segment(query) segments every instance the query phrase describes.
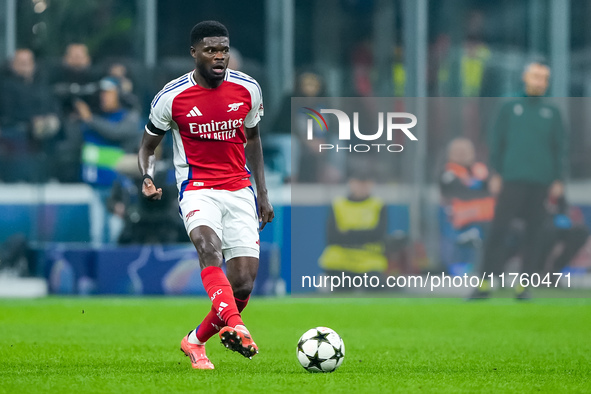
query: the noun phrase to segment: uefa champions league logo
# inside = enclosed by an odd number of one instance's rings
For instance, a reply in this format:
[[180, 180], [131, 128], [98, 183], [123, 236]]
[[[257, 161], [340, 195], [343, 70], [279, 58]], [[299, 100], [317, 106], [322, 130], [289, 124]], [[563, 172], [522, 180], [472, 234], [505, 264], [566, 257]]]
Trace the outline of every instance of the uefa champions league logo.
[[[357, 139], [364, 141], [376, 141], [380, 139], [384, 133], [384, 123], [386, 123], [385, 128], [387, 141], [392, 141], [395, 131], [402, 131], [406, 137], [412, 141], [418, 140], [414, 134], [409, 130], [417, 125], [417, 119], [414, 114], [403, 112], [389, 112], [385, 114], [382, 112], [378, 112], [378, 130], [372, 134], [365, 134], [360, 131], [359, 124], [359, 112], [353, 112], [353, 127], [351, 127], [351, 121], [349, 117], [345, 112], [335, 109], [320, 109], [320, 112], [308, 107], [304, 107], [304, 109], [311, 112], [306, 112], [311, 118], [307, 120], [307, 140], [314, 140], [314, 120], [322, 130], [328, 131], [328, 124], [322, 114], [331, 114], [336, 116], [338, 124], [338, 139], [341, 141], [351, 141], [351, 128]], [[319, 144], [319, 152], [331, 150], [338, 152], [346, 151], [349, 152], [368, 152], [373, 149], [378, 152], [385, 151], [394, 153], [403, 151], [403, 146], [399, 144], [372, 143], [370, 144], [351, 144], [345, 145], [323, 144]], [[410, 122], [399, 123], [400, 118], [410, 120]]]

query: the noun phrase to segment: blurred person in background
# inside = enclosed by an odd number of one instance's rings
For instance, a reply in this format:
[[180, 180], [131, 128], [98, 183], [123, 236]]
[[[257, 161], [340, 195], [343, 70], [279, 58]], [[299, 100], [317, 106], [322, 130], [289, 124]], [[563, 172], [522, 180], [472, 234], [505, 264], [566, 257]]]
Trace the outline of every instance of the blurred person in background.
[[540, 251], [541, 273], [549, 273], [556, 281], [558, 277], [551, 274], [562, 272], [565, 267], [573, 260], [587, 241], [590, 233], [580, 208], [574, 207], [568, 205], [566, 200], [563, 196], [557, 199], [550, 199], [547, 204], [548, 208], [548, 218], [544, 226]]
[[[348, 182], [348, 195], [344, 197], [338, 197], [333, 201], [327, 222], [326, 233], [326, 239], [327, 245], [319, 259], [319, 264], [327, 275], [341, 276], [346, 275], [352, 278], [358, 276], [362, 277], [364, 274], [380, 276], [388, 269], [388, 262], [385, 253], [385, 244], [387, 233], [387, 212], [385, 204], [377, 197], [371, 196], [375, 185], [371, 168], [358, 162], [350, 174]], [[350, 287], [343, 287], [339, 290], [350, 290]]]
[[87, 45], [80, 43], [72, 43], [67, 46], [62, 62], [53, 72], [52, 81], [54, 92], [61, 101], [65, 113], [71, 113], [74, 109], [73, 104], [74, 100], [79, 98], [88, 100], [98, 91], [98, 87], [97, 83], [99, 79], [98, 74], [92, 67], [92, 62]]
[[132, 107], [138, 109], [141, 107], [139, 98], [137, 96], [134, 91], [134, 84], [128, 73], [127, 66], [120, 62], [114, 62], [109, 65], [108, 69], [107, 76], [116, 80], [119, 86], [120, 98], [121, 103], [126, 107]]
[[[445, 96], [479, 97], [488, 86], [490, 75], [489, 65], [492, 55], [491, 51], [484, 39], [485, 18], [483, 13], [479, 10], [471, 10], [466, 19], [466, 36], [458, 51], [454, 49], [446, 38], [442, 37], [437, 41], [436, 50], [441, 51], [434, 56], [441, 58], [438, 70], [438, 95]], [[459, 67], [459, 84], [457, 88], [453, 85], [452, 67]]]
[[[496, 74], [491, 49], [485, 38], [486, 25], [487, 21], [483, 12], [476, 9], [467, 12], [464, 26], [457, 26], [465, 32], [462, 39], [458, 31], [454, 33], [444, 32], [437, 38], [432, 48], [430, 67], [431, 91], [433, 95], [445, 97], [494, 97], [507, 94], [499, 90], [503, 85]], [[460, 118], [452, 121], [461, 122], [460, 129], [464, 130], [464, 136], [477, 143], [479, 150], [482, 146], [481, 139], [486, 132], [482, 127], [484, 122], [481, 118], [482, 111], [480, 107], [482, 100], [462, 100], [462, 109]], [[434, 130], [431, 143], [436, 146], [448, 138]]]
[[564, 196], [556, 198], [549, 198], [546, 204], [547, 210], [547, 215], [543, 225], [539, 250], [539, 265], [538, 269], [542, 277], [548, 273], [554, 284], [558, 281], [560, 285], [559, 276], [552, 274], [562, 272], [571, 262], [577, 255], [581, 249], [587, 242], [589, 235], [589, 230], [585, 224], [584, 217], [579, 207], [569, 206]]
[[80, 182], [80, 137], [78, 121], [78, 112], [74, 103], [79, 99], [84, 100], [89, 106], [92, 112], [98, 111], [99, 107], [96, 97], [98, 86], [99, 75], [92, 66], [92, 61], [86, 45], [81, 43], [72, 43], [67, 46], [61, 62], [53, 71], [50, 79], [54, 94], [59, 100], [62, 125], [62, 135], [59, 143], [56, 147], [56, 153], [55, 158], [58, 163], [58, 179], [63, 182]]
[[[526, 66], [523, 76], [525, 88], [522, 97], [510, 100], [501, 107], [490, 135], [490, 161], [494, 174], [489, 181], [491, 190], [494, 194], [498, 194], [494, 217], [485, 246], [482, 269], [487, 275], [491, 273], [498, 275], [503, 259], [506, 255], [504, 240], [512, 221], [516, 218], [522, 219], [526, 225], [523, 240], [523, 264], [522, 273], [531, 275], [541, 266], [537, 259], [542, 225], [546, 216], [545, 202], [549, 198], [556, 200], [564, 195], [563, 183], [566, 158], [567, 141], [559, 109], [543, 98], [548, 88], [551, 68], [538, 62], [532, 62]], [[485, 279], [481, 287], [477, 288], [471, 298], [485, 298], [490, 296], [490, 282]], [[517, 287], [516, 294], [517, 299], [528, 299], [530, 295], [527, 288]]]
[[15, 53], [9, 67], [8, 74], [2, 81], [0, 95], [0, 175], [0, 179], [7, 182], [16, 181], [25, 181], [29, 182], [46, 181], [53, 175], [50, 169], [50, 162], [47, 157], [52, 154], [52, 148], [55, 138], [60, 126], [57, 107], [49, 87], [37, 69], [34, 53], [28, 49], [18, 49]]
[[404, 50], [402, 46], [396, 45], [393, 50], [393, 58], [391, 70], [392, 77], [393, 95], [396, 97], [404, 97], [406, 89], [406, 72], [404, 64]]
[[298, 74], [296, 78], [294, 92], [284, 96], [282, 100], [280, 108], [271, 128], [274, 133], [291, 133], [291, 97], [323, 97], [325, 93], [324, 83], [322, 78], [319, 74], [309, 71], [305, 71]]
[[[91, 213], [92, 221], [92, 228], [91, 235], [93, 243], [97, 244], [116, 241], [124, 224], [119, 216], [108, 217], [106, 209], [106, 203], [111, 191], [111, 187], [117, 175], [116, 166], [126, 153], [136, 152], [141, 134], [140, 129], [140, 115], [137, 109], [123, 107], [120, 98], [120, 87], [117, 80], [111, 77], [105, 77], [99, 82], [100, 94], [100, 111], [94, 114], [86, 102], [79, 99], [73, 103], [81, 123], [79, 131], [83, 140], [82, 147], [82, 178], [84, 182], [92, 186], [95, 192], [95, 199]], [[107, 219], [111, 222], [107, 226]]]
[[291, 116], [291, 97], [298, 97], [309, 98], [308, 106], [318, 111], [326, 107], [325, 100], [325, 88], [323, 79], [319, 74], [309, 71], [300, 73], [297, 77], [295, 92], [283, 98], [280, 111], [274, 121], [272, 129], [277, 133], [291, 133], [295, 151], [293, 161], [298, 164], [293, 176], [297, 182], [302, 183], [320, 182], [335, 183], [342, 179], [342, 174], [335, 160], [336, 155], [332, 152], [319, 153], [319, 144], [330, 143], [333, 137], [323, 128], [314, 123], [313, 128], [314, 135], [312, 140], [307, 139], [307, 120], [312, 118], [308, 115], [310, 111], [300, 107], [294, 117], [294, 128], [292, 131]]
[[133, 94], [134, 86], [132, 81], [129, 77], [127, 68], [123, 63], [115, 62], [109, 66], [107, 75], [117, 80], [119, 84], [121, 93], [123, 95]]
[[467, 225], [482, 222], [488, 222], [492, 220], [494, 212], [494, 199], [489, 191], [488, 184], [490, 176], [488, 168], [484, 163], [476, 161], [474, 144], [469, 139], [463, 138], [456, 138], [448, 145], [448, 160], [445, 169], [440, 178], [440, 188], [442, 196], [451, 209], [450, 213], [452, 222], [455, 228], [459, 229]]
[[[546, 214], [540, 232], [540, 243], [536, 260], [540, 264], [536, 267], [546, 287], [549, 282], [551, 287], [557, 287], [561, 285], [560, 275], [555, 275], [563, 271], [575, 258], [587, 242], [589, 235], [589, 230], [585, 223], [584, 215], [579, 207], [569, 206], [564, 196], [557, 199], [549, 198], [546, 202]], [[523, 230], [518, 221], [511, 234], [510, 240], [507, 244], [507, 260], [519, 255], [521, 251], [519, 245], [523, 235]]]
[[353, 48], [351, 54], [352, 84], [353, 95], [357, 97], [369, 97], [373, 96], [374, 90], [372, 81], [372, 77], [374, 64], [373, 45], [371, 37], [365, 37], [358, 42]]
[[451, 242], [452, 256], [448, 262], [450, 273], [457, 275], [462, 275], [471, 269], [478, 259], [478, 246], [484, 238], [485, 231], [487, 226], [493, 218], [495, 201], [488, 189], [488, 183], [490, 176], [488, 168], [484, 163], [476, 161], [474, 144], [467, 138], [455, 138], [448, 144], [448, 158], [445, 168], [440, 177], [439, 183], [443, 206], [454, 230], [453, 238], [448, 241], [442, 233], [442, 247], [445, 243], [444, 240]]

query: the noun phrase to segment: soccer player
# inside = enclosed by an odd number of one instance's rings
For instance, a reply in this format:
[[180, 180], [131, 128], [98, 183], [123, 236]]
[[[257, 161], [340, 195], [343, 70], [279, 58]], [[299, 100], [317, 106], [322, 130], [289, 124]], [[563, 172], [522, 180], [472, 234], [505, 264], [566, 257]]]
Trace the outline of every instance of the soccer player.
[[[241, 312], [247, 305], [259, 264], [259, 232], [275, 215], [268, 199], [265, 181], [262, 151], [258, 126], [263, 110], [261, 90], [257, 82], [246, 74], [228, 69], [229, 53], [229, 34], [225, 26], [215, 21], [204, 21], [194, 26], [191, 32], [190, 54], [195, 60], [195, 69], [166, 85], [154, 98], [139, 152], [139, 167], [143, 177], [142, 194], [149, 199], [161, 199], [162, 189], [156, 187], [153, 180], [155, 159], [154, 152], [168, 130], [173, 133], [174, 159], [179, 197], [180, 210], [187, 232], [199, 255], [203, 285], [212, 302], [212, 308], [201, 324], [181, 340], [181, 350], [191, 358], [193, 369], [214, 369], [213, 365], [206, 356], [204, 343], [218, 332], [224, 346], [249, 358], [258, 353], [258, 348], [241, 319]], [[251, 173], [246, 166], [246, 158], [252, 168], [257, 188], [256, 197], [250, 182]], [[222, 259], [226, 260], [226, 274], [221, 270]]]

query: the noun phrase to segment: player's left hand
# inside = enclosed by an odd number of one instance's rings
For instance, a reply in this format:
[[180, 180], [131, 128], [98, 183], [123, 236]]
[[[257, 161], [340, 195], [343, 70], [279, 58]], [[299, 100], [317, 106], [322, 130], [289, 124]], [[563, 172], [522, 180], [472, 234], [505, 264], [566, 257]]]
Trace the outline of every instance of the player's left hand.
[[272, 206], [269, 201], [268, 197], [266, 193], [258, 193], [257, 199], [258, 201], [258, 213], [260, 225], [260, 231], [264, 228], [267, 223], [272, 222], [274, 215], [274, 211]]

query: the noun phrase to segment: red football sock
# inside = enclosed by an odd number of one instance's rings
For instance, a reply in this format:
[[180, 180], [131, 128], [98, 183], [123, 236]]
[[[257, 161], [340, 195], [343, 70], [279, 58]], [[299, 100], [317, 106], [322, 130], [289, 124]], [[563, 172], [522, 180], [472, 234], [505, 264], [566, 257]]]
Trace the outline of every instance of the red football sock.
[[235, 297], [235, 300], [238, 311], [241, 312], [244, 310], [248, 303], [250, 298], [250, 296], [248, 296], [245, 300], [241, 300]]
[[209, 266], [202, 270], [201, 275], [204, 287], [213, 304], [213, 310], [216, 311], [217, 316], [229, 326], [233, 327], [244, 324], [239, 313], [230, 283], [220, 267]]
[[199, 340], [204, 343], [217, 333], [225, 324], [218, 316], [212, 307], [207, 315], [202, 322], [197, 328], [196, 335]]
[[[212, 308], [202, 322], [198, 327], [196, 333], [197, 338], [202, 342], [207, 342], [212, 336], [216, 335], [219, 331], [225, 324], [218, 316], [213, 306]], [[250, 296], [246, 300], [242, 300], [235, 298], [236, 305], [239, 312], [242, 312], [248, 303]]]

